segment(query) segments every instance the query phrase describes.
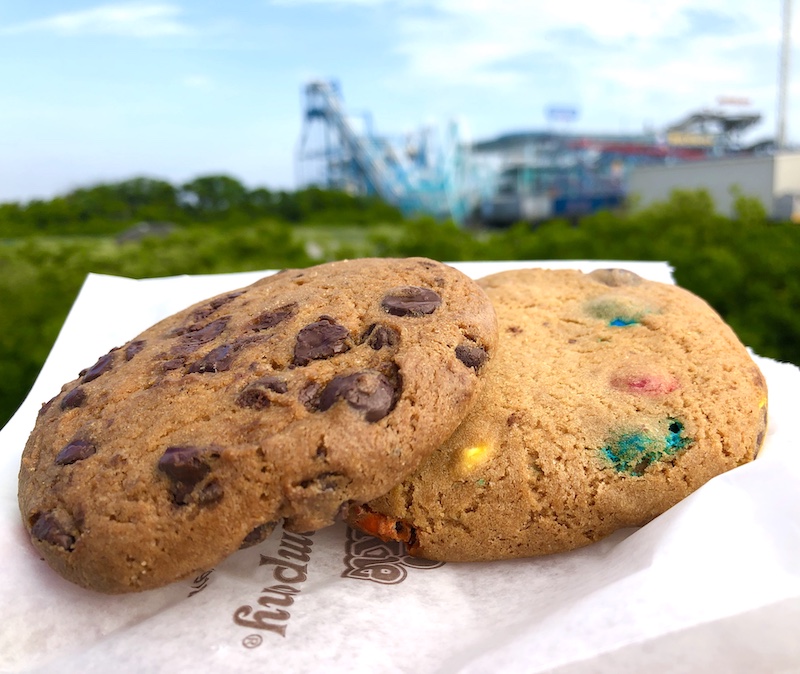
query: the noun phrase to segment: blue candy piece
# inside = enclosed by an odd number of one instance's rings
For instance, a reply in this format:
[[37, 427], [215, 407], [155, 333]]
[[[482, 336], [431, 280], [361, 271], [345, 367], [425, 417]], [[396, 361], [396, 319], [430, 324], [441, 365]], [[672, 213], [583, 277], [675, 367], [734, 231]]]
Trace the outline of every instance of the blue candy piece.
[[589, 301], [585, 306], [587, 313], [595, 318], [607, 321], [607, 325], [611, 327], [626, 327], [640, 323], [642, 317], [649, 311], [637, 302], [626, 298], [612, 298], [604, 296]]
[[655, 437], [651, 434], [640, 432], [624, 433], [611, 441], [604, 447], [599, 450], [600, 456], [618, 472], [633, 476], [641, 476], [652, 463], [674, 455], [691, 444], [692, 439], [684, 436], [684, 425], [676, 419], [667, 419], [668, 425], [666, 435], [659, 437]]
[[608, 325], [611, 327], [623, 327], [633, 325], [638, 323], [639, 321], [633, 318], [625, 317], [616, 317], [610, 321]]

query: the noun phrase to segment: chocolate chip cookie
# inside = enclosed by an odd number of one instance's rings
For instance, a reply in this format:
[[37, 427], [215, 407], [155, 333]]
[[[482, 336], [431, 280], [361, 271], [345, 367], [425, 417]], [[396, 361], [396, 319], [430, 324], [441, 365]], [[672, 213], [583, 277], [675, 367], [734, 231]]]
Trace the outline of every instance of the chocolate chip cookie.
[[241, 547], [261, 542], [281, 519], [288, 531], [305, 532], [331, 524], [349, 500], [366, 501], [381, 495], [409, 473], [451, 434], [469, 410], [497, 341], [496, 315], [484, 291], [460, 271], [430, 259], [358, 259], [280, 272], [241, 289], [200, 302], [164, 320], [122, 346], [102, 356], [43, 407], [23, 453], [19, 482], [19, 502], [23, 520], [38, 551], [61, 574], [84, 587], [114, 593], [153, 588], [204, 571]]
[[356, 527], [385, 539], [404, 540], [413, 555], [444, 561], [485, 560], [540, 555], [573, 549], [598, 540], [619, 528], [643, 525], [717, 475], [753, 459], [763, 441], [767, 415], [766, 380], [732, 331], [704, 301], [680, 287], [647, 281], [622, 269], [582, 272], [531, 269], [501, 273], [479, 280], [497, 310], [500, 332], [497, 355], [487, 368], [484, 389], [463, 425], [416, 472], [385, 495], [365, 505], [351, 507], [347, 520]]

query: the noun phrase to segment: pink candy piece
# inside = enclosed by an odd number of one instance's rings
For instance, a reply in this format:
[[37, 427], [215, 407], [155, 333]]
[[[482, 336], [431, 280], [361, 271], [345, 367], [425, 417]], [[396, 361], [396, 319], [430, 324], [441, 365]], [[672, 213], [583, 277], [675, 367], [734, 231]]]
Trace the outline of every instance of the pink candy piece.
[[611, 386], [616, 389], [634, 394], [649, 396], [665, 395], [679, 388], [679, 384], [676, 378], [669, 376], [663, 376], [648, 374], [625, 374], [614, 376], [611, 380]]

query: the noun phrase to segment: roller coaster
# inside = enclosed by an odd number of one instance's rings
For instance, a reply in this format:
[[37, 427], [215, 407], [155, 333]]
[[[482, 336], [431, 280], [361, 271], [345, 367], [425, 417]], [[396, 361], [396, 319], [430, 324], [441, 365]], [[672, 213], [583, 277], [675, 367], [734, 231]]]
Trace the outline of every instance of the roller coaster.
[[478, 143], [464, 142], [458, 123], [450, 122], [442, 134], [430, 126], [396, 138], [375, 134], [369, 116], [357, 117], [346, 112], [339, 85], [334, 81], [311, 81], [305, 85], [303, 121], [297, 157], [298, 183], [346, 191], [353, 194], [376, 195], [408, 215], [429, 214], [438, 219], [448, 218], [462, 224], [476, 220], [487, 225], [506, 225], [519, 220], [536, 221], [556, 216], [575, 217], [591, 212], [621, 206], [626, 196], [625, 177], [636, 166], [692, 160], [744, 151], [739, 142], [740, 133], [760, 120], [760, 115], [733, 115], [701, 110], [659, 134], [582, 135], [547, 132], [509, 134]]
[[361, 124], [344, 110], [340, 90], [336, 82], [314, 81], [306, 85], [304, 119], [299, 149], [300, 184], [313, 184], [358, 194], [376, 195], [408, 215], [425, 214], [462, 221], [476, 205], [480, 195], [476, 167], [470, 164], [468, 149], [461, 141], [456, 122], [449, 124], [443, 137], [438, 136], [433, 128], [425, 128], [396, 140], [373, 134], [369, 120]]

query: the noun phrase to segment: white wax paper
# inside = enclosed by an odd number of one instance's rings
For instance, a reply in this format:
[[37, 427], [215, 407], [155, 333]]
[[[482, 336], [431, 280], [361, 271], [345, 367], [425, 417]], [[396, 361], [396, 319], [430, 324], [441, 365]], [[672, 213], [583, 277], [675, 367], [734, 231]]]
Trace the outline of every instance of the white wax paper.
[[[29, 397], [0, 434], [0, 672], [125, 672], [555, 672], [562, 674], [621, 672], [800, 672], [800, 463], [796, 396], [800, 386], [800, 371], [793, 366], [755, 357], [768, 381], [770, 418], [764, 449], [756, 461], [716, 478], [643, 529], [623, 531], [582, 550], [542, 558], [485, 563], [433, 564], [407, 557], [400, 547], [354, 533], [340, 524], [303, 537], [277, 531], [261, 545], [234, 554], [207, 574], [157, 590], [133, 595], [106, 596], [76, 587], [53, 572], [34, 550], [20, 521], [16, 497], [20, 455], [41, 404], [100, 355], [125, 342], [156, 321], [198, 300], [248, 284], [269, 272], [138, 280], [90, 274]], [[671, 282], [671, 268], [662, 262], [529, 262], [455, 264], [472, 277], [528, 266], [581, 268], [623, 266], [651, 279]]]

